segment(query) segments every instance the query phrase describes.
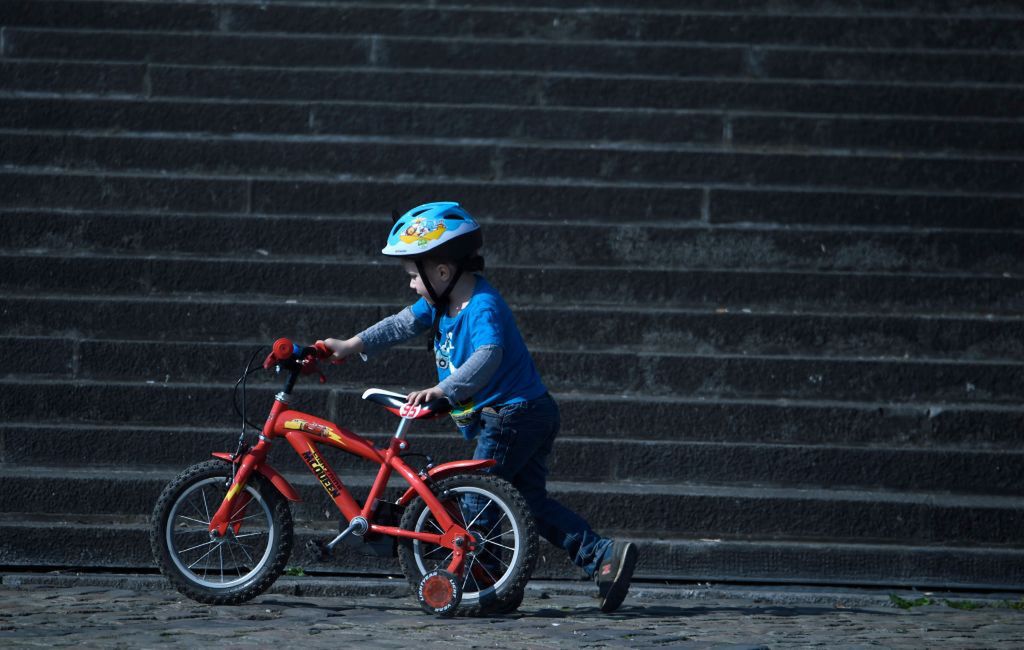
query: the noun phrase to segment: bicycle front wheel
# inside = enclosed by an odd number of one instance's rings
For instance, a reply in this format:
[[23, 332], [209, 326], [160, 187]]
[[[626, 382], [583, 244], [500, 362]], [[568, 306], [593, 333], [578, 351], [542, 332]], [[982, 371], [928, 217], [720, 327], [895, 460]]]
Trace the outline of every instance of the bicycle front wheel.
[[[534, 521], [523, 498], [515, 488], [502, 479], [490, 475], [466, 474], [449, 477], [438, 482], [435, 493], [451, 517], [476, 538], [476, 550], [466, 555], [462, 579], [462, 597], [459, 613], [467, 615], [510, 612], [518, 607], [536, 562], [538, 544]], [[417, 540], [402, 539], [399, 548], [399, 558], [403, 570], [415, 593], [423, 576], [434, 569], [446, 569], [452, 558], [450, 549]], [[434, 516], [421, 498], [417, 498], [406, 508], [400, 527], [416, 532], [443, 533]]]
[[263, 477], [254, 473], [236, 501], [241, 506], [233, 515], [224, 537], [212, 538], [209, 532], [209, 523], [223, 500], [231, 483], [232, 465], [218, 460], [211, 460], [188, 468], [169, 483], [159, 498], [154, 509], [151, 530], [151, 546], [159, 568], [178, 591], [197, 601], [210, 604], [237, 604], [248, 600], [265, 591], [283, 572], [292, 547], [293, 525], [287, 500]]

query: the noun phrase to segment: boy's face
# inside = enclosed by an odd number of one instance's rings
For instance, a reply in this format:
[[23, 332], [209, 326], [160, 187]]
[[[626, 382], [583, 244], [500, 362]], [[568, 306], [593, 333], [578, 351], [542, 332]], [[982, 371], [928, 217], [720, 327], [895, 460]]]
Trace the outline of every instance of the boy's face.
[[[446, 287], [451, 275], [451, 270], [447, 264], [432, 262], [428, 260], [423, 263], [424, 269], [435, 292], [440, 294]], [[415, 263], [407, 260], [402, 260], [403, 268], [409, 278], [409, 286], [418, 295], [426, 299], [428, 303], [434, 304]]]

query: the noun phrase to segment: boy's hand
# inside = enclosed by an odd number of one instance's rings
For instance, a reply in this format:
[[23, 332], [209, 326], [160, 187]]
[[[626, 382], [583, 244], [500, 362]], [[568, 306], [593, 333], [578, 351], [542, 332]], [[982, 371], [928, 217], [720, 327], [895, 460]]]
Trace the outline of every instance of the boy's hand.
[[361, 352], [363, 348], [362, 342], [357, 336], [346, 340], [342, 340], [331, 338], [325, 339], [323, 342], [328, 349], [333, 353], [329, 360], [336, 363], [342, 361], [347, 357]]
[[439, 398], [444, 397], [444, 392], [437, 386], [419, 391], [413, 391], [407, 395], [407, 404], [416, 405], [428, 402]]

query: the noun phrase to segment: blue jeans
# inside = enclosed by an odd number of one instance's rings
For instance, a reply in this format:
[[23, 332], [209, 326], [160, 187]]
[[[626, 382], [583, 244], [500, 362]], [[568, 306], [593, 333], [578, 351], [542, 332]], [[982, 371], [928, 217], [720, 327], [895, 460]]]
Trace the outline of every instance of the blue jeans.
[[547, 460], [560, 427], [560, 418], [557, 404], [548, 393], [535, 399], [503, 406], [495, 412], [487, 409], [483, 413], [474, 459], [495, 459], [498, 463], [489, 470], [509, 482], [521, 492], [534, 516], [540, 535], [556, 546], [565, 550], [575, 565], [580, 567], [589, 576], [593, 576], [599, 563], [612, 541], [596, 534], [582, 517], [549, 497], [546, 488], [546, 480], [548, 473]]

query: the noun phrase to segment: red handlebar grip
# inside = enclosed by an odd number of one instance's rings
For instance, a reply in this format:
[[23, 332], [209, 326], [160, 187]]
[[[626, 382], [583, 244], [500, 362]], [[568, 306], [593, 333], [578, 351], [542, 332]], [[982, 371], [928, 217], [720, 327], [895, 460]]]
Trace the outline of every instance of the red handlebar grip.
[[280, 338], [273, 344], [272, 351], [273, 356], [277, 359], [283, 361], [291, 358], [293, 351], [293, 344], [288, 338]]

